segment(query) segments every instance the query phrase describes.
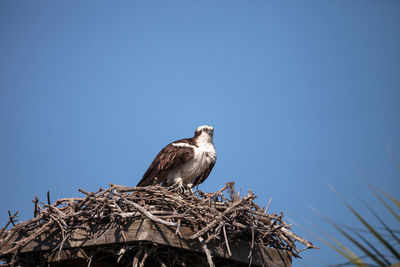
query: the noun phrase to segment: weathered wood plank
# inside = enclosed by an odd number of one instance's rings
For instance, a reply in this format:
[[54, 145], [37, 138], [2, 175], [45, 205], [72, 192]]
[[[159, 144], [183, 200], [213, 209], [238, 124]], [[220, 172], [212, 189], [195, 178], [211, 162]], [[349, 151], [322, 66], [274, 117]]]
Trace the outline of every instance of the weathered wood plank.
[[[145, 241], [198, 252], [202, 252], [202, 248], [197, 240], [189, 240], [188, 237], [194, 234], [190, 228], [182, 227], [179, 229], [183, 239], [179, 238], [175, 233], [175, 229], [151, 221], [147, 219], [142, 220], [137, 220], [125, 225], [118, 224], [110, 227], [110, 225], [103, 225], [93, 226], [90, 232], [80, 229], [75, 230], [72, 237], [63, 245], [63, 249], [78, 248], [82, 248], [101, 245], [116, 244]], [[252, 255], [254, 264], [259, 265], [263, 262], [263, 255], [266, 262], [266, 266], [276, 267], [285, 266], [291, 266], [291, 256], [287, 251], [283, 251], [267, 247], [263, 247], [255, 245]], [[236, 240], [229, 243], [232, 256], [229, 256], [225, 245], [218, 245], [212, 242], [207, 245], [213, 256], [231, 259], [240, 262], [249, 263], [248, 255], [251, 248], [249, 242]], [[38, 239], [34, 240], [21, 249], [20, 253], [26, 253], [34, 251], [46, 251], [53, 250], [61, 241], [61, 234], [56, 232], [43, 234]], [[0, 250], [0, 252], [8, 250], [12, 245], [7, 245]], [[17, 240], [21, 238], [16, 236], [12, 242]]]

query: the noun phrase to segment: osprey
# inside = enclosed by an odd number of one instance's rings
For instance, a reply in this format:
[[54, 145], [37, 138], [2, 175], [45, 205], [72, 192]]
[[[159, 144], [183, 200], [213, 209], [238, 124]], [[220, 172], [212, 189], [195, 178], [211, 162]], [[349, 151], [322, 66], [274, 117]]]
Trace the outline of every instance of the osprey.
[[195, 132], [194, 137], [185, 139], [178, 140], [169, 144], [161, 150], [155, 158], [137, 186], [144, 186], [158, 184], [165, 186], [177, 185], [181, 187], [185, 184], [190, 188], [203, 183], [210, 173], [216, 161], [216, 151], [213, 142], [213, 127], [205, 125], [197, 128]]

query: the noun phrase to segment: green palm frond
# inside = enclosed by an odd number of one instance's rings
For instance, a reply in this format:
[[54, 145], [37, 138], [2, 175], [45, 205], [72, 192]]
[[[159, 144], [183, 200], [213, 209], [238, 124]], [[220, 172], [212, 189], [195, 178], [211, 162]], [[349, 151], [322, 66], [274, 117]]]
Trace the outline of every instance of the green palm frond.
[[[400, 215], [389, 206], [384, 199], [380, 196], [378, 192], [375, 188], [368, 184], [368, 186], [371, 192], [375, 193], [374, 194], [385, 207], [400, 223]], [[394, 199], [393, 197], [393, 201], [398, 201]], [[383, 193], [385, 193], [384, 191]]]
[[[348, 249], [344, 250], [339, 247], [338, 247], [322, 238], [317, 236], [318, 239], [325, 244], [330, 247], [338, 253], [348, 260], [353, 264], [360, 267], [367, 267], [368, 265], [362, 261], [362, 259], [358, 257], [353, 253], [350, 255], [347, 253], [345, 252], [349, 251]], [[341, 245], [344, 247], [345, 247], [343, 244]], [[352, 256], [353, 255], [355, 256]]]
[[[322, 219], [331, 225], [349, 241], [350, 246], [346, 246], [328, 234], [324, 233], [330, 239], [316, 237], [349, 261], [345, 263], [336, 266], [352, 265], [357, 266], [377, 266], [400, 267], [400, 229], [394, 229], [380, 212], [386, 210], [395, 218], [397, 222], [400, 222], [400, 199], [396, 198], [384, 189], [379, 190], [375, 187], [369, 184], [368, 180], [359, 169], [355, 166], [357, 172], [365, 182], [370, 191], [374, 194], [381, 206], [377, 208], [369, 201], [360, 200], [372, 214], [374, 218], [378, 222], [378, 226], [372, 225], [366, 218], [335, 190], [333, 186], [327, 183], [330, 188], [358, 220], [362, 226], [351, 226], [335, 222], [324, 216], [316, 209], [312, 208]], [[389, 147], [388, 152], [400, 172], [400, 163], [393, 155]], [[355, 255], [348, 247], [357, 248], [361, 251], [360, 255]]]
[[307, 229], [306, 230], [303, 226], [303, 229], [309, 233], [328, 246], [334, 250], [345, 258], [350, 262], [356, 266], [361, 267], [365, 267], [368, 265], [367, 264], [363, 262], [361, 258], [360, 258], [343, 244], [332, 236], [324, 232], [325, 235], [335, 243], [336, 243], [336, 245], [317, 235]]
[[358, 238], [362, 240], [364, 243], [368, 245], [368, 247], [374, 251], [377, 256], [379, 256], [380, 259], [385, 262], [386, 265], [390, 265], [391, 264], [387, 258], [372, 244], [365, 238], [357, 232], [355, 230], [353, 233], [358, 236]]
[[391, 230], [388, 226], [374, 210], [368, 205], [365, 201], [361, 200], [363, 203], [370, 211], [375, 217], [383, 226], [388, 233], [399, 243], [400, 243], [400, 240], [396, 235], [393, 230]]
[[383, 194], [391, 200], [392, 200], [395, 205], [399, 208], [400, 208], [400, 201], [396, 199], [388, 193], [384, 191], [382, 191]]
[[[363, 262], [361, 258], [360, 258], [342, 243], [331, 235], [324, 231], [320, 229], [318, 230], [324, 233], [323, 234], [327, 236], [330, 240], [334, 242], [335, 244], [332, 243], [313, 233], [309, 231], [310, 233], [322, 242], [329, 246], [348, 260], [354, 265], [362, 267], [367, 266], [366, 263]], [[320, 217], [326, 221], [330, 222], [330, 220], [326, 217], [318, 210], [314, 207], [309, 205], [309, 208], [319, 215]], [[316, 227], [315, 225], [314, 228]]]
[[393, 154], [391, 149], [388, 145], [387, 150], [393, 161], [399, 171], [400, 171], [400, 163], [397, 159]]
[[330, 220], [328, 220], [328, 224], [329, 223], [333, 226], [343, 235], [357, 247], [367, 255], [377, 264], [383, 267], [388, 266], [378, 258], [376, 257], [374, 253], [369, 250], [359, 242], [346, 232], [339, 226], [337, 224]]
[[[328, 184], [329, 185], [331, 189], [346, 206], [357, 218], [380, 242], [392, 253], [394, 257], [400, 260], [400, 255], [393, 246], [389, 245], [391, 244], [385, 240], [380, 233], [375, 230], [355, 209], [343, 198], [338, 194], [332, 186]], [[336, 229], [340, 229], [340, 226], [339, 228]]]

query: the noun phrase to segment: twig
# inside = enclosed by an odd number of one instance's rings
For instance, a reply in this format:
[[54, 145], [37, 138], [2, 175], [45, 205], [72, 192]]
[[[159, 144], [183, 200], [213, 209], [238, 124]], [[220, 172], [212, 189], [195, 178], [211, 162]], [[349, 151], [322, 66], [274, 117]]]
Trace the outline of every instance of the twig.
[[223, 225], [223, 235], [224, 233], [225, 242], [228, 254], [231, 258], [232, 254], [233, 253], [231, 253], [229, 244], [227, 236], [225, 226], [225, 222]]
[[90, 267], [93, 259], [93, 256], [90, 256], [89, 259], [87, 267]]
[[279, 229], [288, 236], [294, 239], [307, 246], [307, 248], [312, 248], [317, 249], [319, 248], [315, 246], [310, 242], [291, 232], [287, 229], [282, 227], [282, 228]]
[[13, 226], [15, 226], [14, 219], [15, 218], [11, 215], [11, 211], [9, 209], [8, 211], [9, 219]]
[[234, 210], [235, 207], [248, 200], [254, 198], [254, 196], [250, 191], [249, 194], [245, 197], [238, 201], [232, 204], [232, 206], [225, 210], [222, 214], [218, 215], [216, 219], [213, 221], [207, 226], [200, 231], [190, 237], [190, 239], [195, 239], [202, 235], [209, 230], [216, 224], [226, 215]]
[[251, 266], [253, 258], [252, 254], [254, 246], [254, 228], [252, 225], [251, 230], [251, 248], [249, 253], [248, 258], [250, 261], [249, 260], [249, 265], [247, 266]]
[[150, 219], [156, 222], [158, 222], [167, 226], [173, 226], [173, 227], [177, 225], [177, 223], [165, 221], [153, 215], [141, 206], [133, 202], [128, 200], [123, 200], [121, 197], [120, 200], [122, 200], [128, 203], [134, 207], [144, 215]]
[[[11, 219], [9, 216], [9, 221], [7, 223], [4, 227], [0, 229], [0, 237], [1, 239], [4, 232], [5, 232], [10, 223], [12, 223], [14, 218], [17, 217], [19, 211], [16, 211], [14, 215], [12, 217], [11, 215]], [[0, 243], [1, 245], [1, 241]], [[9, 214], [10, 216], [10, 213]]]
[[272, 200], [271, 196], [270, 198], [267, 205], [265, 212], [266, 214], [269, 208]]
[[137, 252], [134, 257], [133, 261], [132, 262], [132, 267], [137, 267], [139, 262], [139, 258], [142, 253], [143, 249], [142, 246]]
[[48, 189], [47, 194], [47, 199], [48, 205], [51, 205], [50, 196], [50, 192]]
[[180, 232], [181, 223], [181, 219], [178, 219], [177, 225], [175, 233], [177, 235], [181, 238], [182, 238], [182, 236]]
[[150, 250], [149, 252], [146, 248], [145, 253], [139, 265], [139, 267], [144, 267], [145, 262], [148, 256], [152, 254], [157, 248], [157, 246], [153, 246]]
[[203, 250], [205, 253], [207, 257], [208, 262], [210, 267], [214, 267], [215, 266], [212, 260], [212, 257], [210, 252], [204, 240], [200, 235], [198, 238], [198, 240], [199, 240]]
[[38, 200], [37, 196], [35, 196], [35, 200], [33, 201], [35, 205], [34, 206], [34, 217], [36, 217], [38, 213], [38, 206], [39, 198]]

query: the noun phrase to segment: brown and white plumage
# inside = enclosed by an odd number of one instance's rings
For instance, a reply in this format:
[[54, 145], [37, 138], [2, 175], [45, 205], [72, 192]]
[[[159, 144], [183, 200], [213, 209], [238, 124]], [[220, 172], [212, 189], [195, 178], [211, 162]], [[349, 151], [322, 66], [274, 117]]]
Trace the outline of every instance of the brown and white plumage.
[[196, 129], [194, 137], [185, 139], [178, 140], [169, 144], [159, 152], [137, 186], [144, 186], [156, 184], [161, 184], [165, 186], [170, 186], [176, 184], [181, 186], [184, 184], [190, 187], [203, 183], [210, 173], [216, 161], [216, 152], [213, 143], [213, 127], [205, 125], [206, 126], [201, 126]]

